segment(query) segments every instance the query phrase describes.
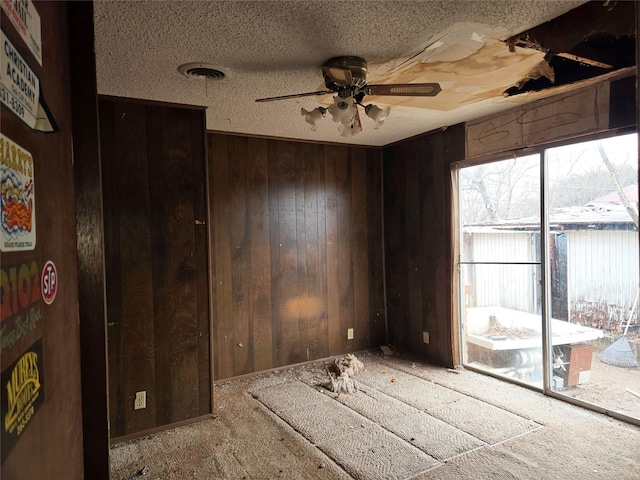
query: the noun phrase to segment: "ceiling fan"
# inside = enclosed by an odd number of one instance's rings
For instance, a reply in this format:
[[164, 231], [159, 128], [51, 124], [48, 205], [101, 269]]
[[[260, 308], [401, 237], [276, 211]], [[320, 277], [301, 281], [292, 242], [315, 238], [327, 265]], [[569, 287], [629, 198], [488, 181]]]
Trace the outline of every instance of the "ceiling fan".
[[363, 107], [367, 116], [373, 119], [377, 128], [387, 117], [390, 111], [389, 107], [382, 109], [372, 104], [365, 105], [362, 103], [366, 95], [385, 96], [436, 96], [441, 90], [439, 83], [393, 84], [368, 84], [366, 80], [367, 70], [367, 60], [354, 56], [342, 56], [332, 58], [325, 62], [322, 68], [326, 90], [257, 99], [256, 102], [264, 102], [311, 96], [316, 96], [337, 93], [334, 97], [334, 104], [327, 108], [321, 107], [308, 111], [302, 108], [301, 113], [307, 122], [315, 128], [317, 121], [324, 117], [327, 111], [331, 114], [334, 121], [340, 123], [339, 131], [345, 136], [355, 135], [362, 129], [357, 106]]

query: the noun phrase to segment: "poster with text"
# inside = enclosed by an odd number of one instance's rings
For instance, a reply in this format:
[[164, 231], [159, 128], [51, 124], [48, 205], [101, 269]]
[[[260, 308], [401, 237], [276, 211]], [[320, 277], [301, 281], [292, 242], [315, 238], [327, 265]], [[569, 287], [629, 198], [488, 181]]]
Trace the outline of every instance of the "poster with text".
[[34, 163], [32, 155], [26, 150], [5, 136], [0, 133], [0, 251], [7, 252], [33, 250], [36, 245], [35, 191], [34, 176]]
[[1, 379], [3, 392], [1, 403], [2, 435], [1, 433], [2, 449], [1, 463], [3, 463], [19, 440], [36, 413], [44, 402], [44, 392], [42, 346], [42, 339], [39, 339], [24, 353], [14, 362], [2, 371]]

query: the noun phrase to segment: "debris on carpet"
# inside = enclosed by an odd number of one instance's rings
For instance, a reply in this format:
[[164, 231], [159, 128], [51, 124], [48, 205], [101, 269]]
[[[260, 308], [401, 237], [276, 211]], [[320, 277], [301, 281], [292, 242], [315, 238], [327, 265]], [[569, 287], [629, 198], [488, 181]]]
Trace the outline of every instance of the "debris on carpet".
[[353, 354], [349, 354], [344, 357], [336, 360], [332, 371], [326, 370], [329, 376], [329, 380], [323, 384], [324, 388], [335, 393], [347, 393], [351, 394], [358, 391], [358, 385], [354, 378], [359, 372], [363, 371], [364, 367], [363, 363]]

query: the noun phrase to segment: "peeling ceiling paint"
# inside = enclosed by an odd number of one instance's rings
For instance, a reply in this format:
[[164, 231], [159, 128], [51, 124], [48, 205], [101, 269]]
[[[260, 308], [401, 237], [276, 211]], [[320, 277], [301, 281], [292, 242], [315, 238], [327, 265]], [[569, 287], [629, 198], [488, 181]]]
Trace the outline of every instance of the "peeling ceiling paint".
[[[589, 27], [575, 20], [550, 29], [551, 21], [577, 7], [593, 9], [592, 19], [606, 31], [613, 28], [606, 20], [618, 8], [603, 7], [603, 2], [560, 0], [509, 0], [313, 1], [309, 0], [217, 1], [95, 1], [96, 58], [99, 94], [202, 106], [206, 108], [207, 129], [254, 135], [379, 146], [463, 121], [476, 119], [527, 101], [528, 94], [505, 98], [505, 91], [518, 92], [524, 81], [539, 77], [545, 96], [554, 94], [551, 71], [544, 59], [549, 60], [549, 45], [558, 45], [561, 37], [581, 40]], [[313, 131], [300, 115], [301, 107], [309, 110], [332, 102], [329, 95], [256, 104], [255, 99], [324, 89], [321, 66], [327, 59], [341, 55], [358, 55], [369, 60], [368, 83], [440, 82], [443, 91], [435, 97], [365, 97], [365, 102], [392, 106], [391, 114], [382, 127], [374, 129], [372, 120], [363, 116], [363, 131], [355, 137], [341, 138], [334, 122], [326, 120]], [[228, 77], [220, 81], [186, 78], [177, 71], [179, 66], [193, 61], [222, 66]], [[521, 43], [525, 32], [539, 32], [538, 49], [505, 39], [518, 39]], [[551, 61], [563, 65], [555, 56]]]

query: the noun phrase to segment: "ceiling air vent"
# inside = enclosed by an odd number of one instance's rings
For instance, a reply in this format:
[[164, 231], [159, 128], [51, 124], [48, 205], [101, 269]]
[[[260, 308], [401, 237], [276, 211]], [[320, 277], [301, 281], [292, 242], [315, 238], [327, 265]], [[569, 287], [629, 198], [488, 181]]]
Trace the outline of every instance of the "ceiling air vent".
[[200, 78], [198, 79], [207, 78], [213, 80], [221, 80], [226, 77], [226, 73], [221, 67], [204, 63], [189, 63], [180, 66], [178, 70], [180, 73], [189, 78]]

